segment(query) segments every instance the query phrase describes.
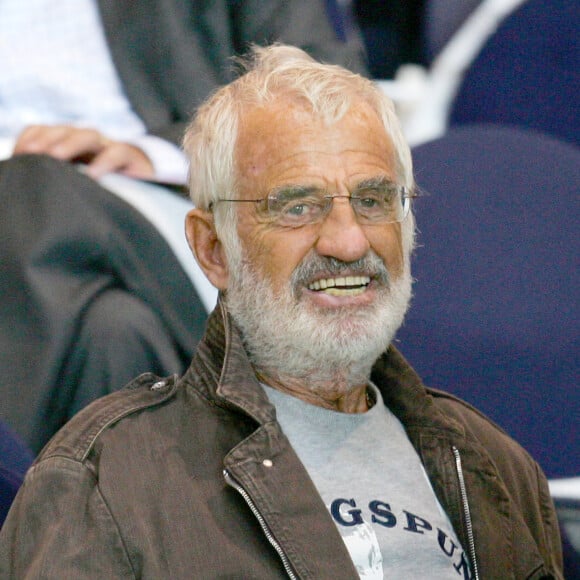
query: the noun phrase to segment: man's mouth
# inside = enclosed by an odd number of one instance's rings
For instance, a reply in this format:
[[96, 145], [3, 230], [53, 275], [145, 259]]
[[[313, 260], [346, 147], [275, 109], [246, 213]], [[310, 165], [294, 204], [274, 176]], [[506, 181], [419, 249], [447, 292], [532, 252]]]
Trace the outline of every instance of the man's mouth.
[[361, 294], [365, 291], [371, 280], [369, 276], [345, 276], [343, 277], [327, 278], [316, 280], [308, 285], [308, 289], [314, 291], [320, 291], [333, 296], [355, 296]]

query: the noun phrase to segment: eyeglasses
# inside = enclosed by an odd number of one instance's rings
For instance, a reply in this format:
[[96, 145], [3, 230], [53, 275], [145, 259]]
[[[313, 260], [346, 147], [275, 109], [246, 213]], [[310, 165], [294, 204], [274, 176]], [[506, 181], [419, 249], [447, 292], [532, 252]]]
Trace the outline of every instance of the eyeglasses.
[[407, 217], [410, 209], [410, 200], [416, 196], [410, 193], [406, 187], [391, 183], [382, 183], [378, 185], [357, 187], [356, 192], [350, 195], [330, 195], [314, 188], [296, 187], [286, 187], [262, 199], [218, 199], [215, 203], [225, 202], [238, 203], [255, 203], [260, 220], [284, 227], [299, 227], [320, 222], [330, 213], [334, 199], [347, 198], [360, 224], [383, 224], [401, 222]]

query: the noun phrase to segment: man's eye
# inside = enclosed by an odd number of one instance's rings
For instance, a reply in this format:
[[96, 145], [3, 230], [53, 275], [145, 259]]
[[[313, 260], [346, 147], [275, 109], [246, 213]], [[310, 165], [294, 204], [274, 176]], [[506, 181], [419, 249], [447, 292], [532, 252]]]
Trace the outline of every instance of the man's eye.
[[316, 214], [319, 209], [320, 201], [316, 199], [303, 198], [290, 201], [286, 203], [281, 213], [285, 216], [295, 218], [308, 217]]
[[307, 204], [302, 202], [303, 203], [296, 203], [289, 205], [285, 208], [284, 213], [290, 215], [298, 217], [304, 215], [308, 210]]
[[357, 204], [361, 211], [380, 211], [384, 208], [385, 204], [385, 200], [383, 196], [377, 192], [371, 191], [369, 192], [365, 192], [358, 196], [357, 197]]
[[371, 209], [375, 208], [381, 204], [380, 200], [376, 197], [370, 196], [367, 196], [359, 198], [359, 202], [361, 206], [362, 207], [366, 209]]

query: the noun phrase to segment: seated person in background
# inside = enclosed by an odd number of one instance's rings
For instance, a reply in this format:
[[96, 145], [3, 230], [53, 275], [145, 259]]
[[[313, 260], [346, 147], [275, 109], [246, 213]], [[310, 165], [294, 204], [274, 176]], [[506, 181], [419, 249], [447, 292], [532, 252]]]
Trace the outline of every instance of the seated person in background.
[[281, 41], [302, 47], [317, 58], [344, 65], [358, 72], [365, 70], [362, 52], [356, 42], [339, 42], [319, 0], [302, 0], [263, 2], [255, 0], [200, 2], [142, 0], [138, 2], [83, 0], [65, 0], [56, 4], [47, 0], [32, 0], [23, 4], [15, 0], [9, 0], [0, 6], [0, 136], [5, 139], [16, 139], [14, 153], [44, 153], [63, 160], [83, 159], [89, 162], [88, 174], [97, 177], [114, 171], [141, 178], [185, 182], [185, 164], [178, 146], [187, 120], [196, 106], [219, 85], [231, 80], [230, 56], [245, 50], [249, 43], [265, 44]]
[[342, 68], [319, 64], [295, 47], [256, 48], [245, 75], [220, 90], [200, 108], [184, 139], [191, 162], [191, 193], [195, 206], [185, 221], [188, 240], [200, 266], [222, 295], [188, 371], [180, 378], [161, 379], [144, 374], [129, 387], [91, 404], [58, 433], [29, 471], [0, 536], [0, 576], [23, 578], [227, 578], [506, 578], [561, 578], [561, 550], [553, 507], [542, 471], [522, 448], [472, 407], [448, 394], [428, 389], [391, 343], [407, 309], [411, 293], [410, 257], [414, 239], [414, 220], [410, 208], [414, 187], [410, 151], [403, 139], [390, 102], [369, 81]]
[[[26, 1], [10, 0], [0, 3], [0, 142], [4, 141], [4, 157], [14, 156], [0, 163], [0, 193], [4, 209], [0, 223], [3, 242], [2, 301], [0, 308], [0, 371], [5, 380], [0, 415], [38, 452], [51, 435], [73, 414], [91, 400], [122, 386], [137, 374], [149, 370], [165, 375], [185, 370], [203, 330], [206, 314], [216, 303], [202, 300], [203, 276], [188, 281], [154, 235], [144, 234], [146, 248], [136, 230], [140, 215], [132, 215], [109, 190], [129, 201], [133, 200], [139, 211], [161, 198], [153, 212], [157, 228], [175, 204], [181, 215], [166, 227], [191, 263], [181, 224], [190, 204], [164, 189], [107, 173], [116, 172], [139, 178], [185, 184], [187, 166], [180, 145], [187, 119], [204, 97], [233, 77], [231, 57], [249, 44], [282, 41], [300, 46], [319, 58], [365, 71], [359, 44], [338, 42], [318, 0], [185, 2], [174, 0], [107, 1], [101, 0]], [[88, 175], [81, 175], [68, 161], [86, 162]]]

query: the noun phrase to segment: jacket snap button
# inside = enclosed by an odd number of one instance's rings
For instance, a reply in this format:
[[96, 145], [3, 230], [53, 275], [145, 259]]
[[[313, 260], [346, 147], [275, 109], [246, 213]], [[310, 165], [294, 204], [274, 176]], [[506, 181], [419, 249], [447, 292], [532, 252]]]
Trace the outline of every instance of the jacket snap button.
[[159, 390], [165, 387], [166, 386], [166, 382], [164, 381], [159, 381], [155, 383], [150, 387], [151, 389], [152, 390]]
[[262, 462], [265, 467], [271, 467], [273, 466], [273, 462], [269, 459], [266, 459]]

